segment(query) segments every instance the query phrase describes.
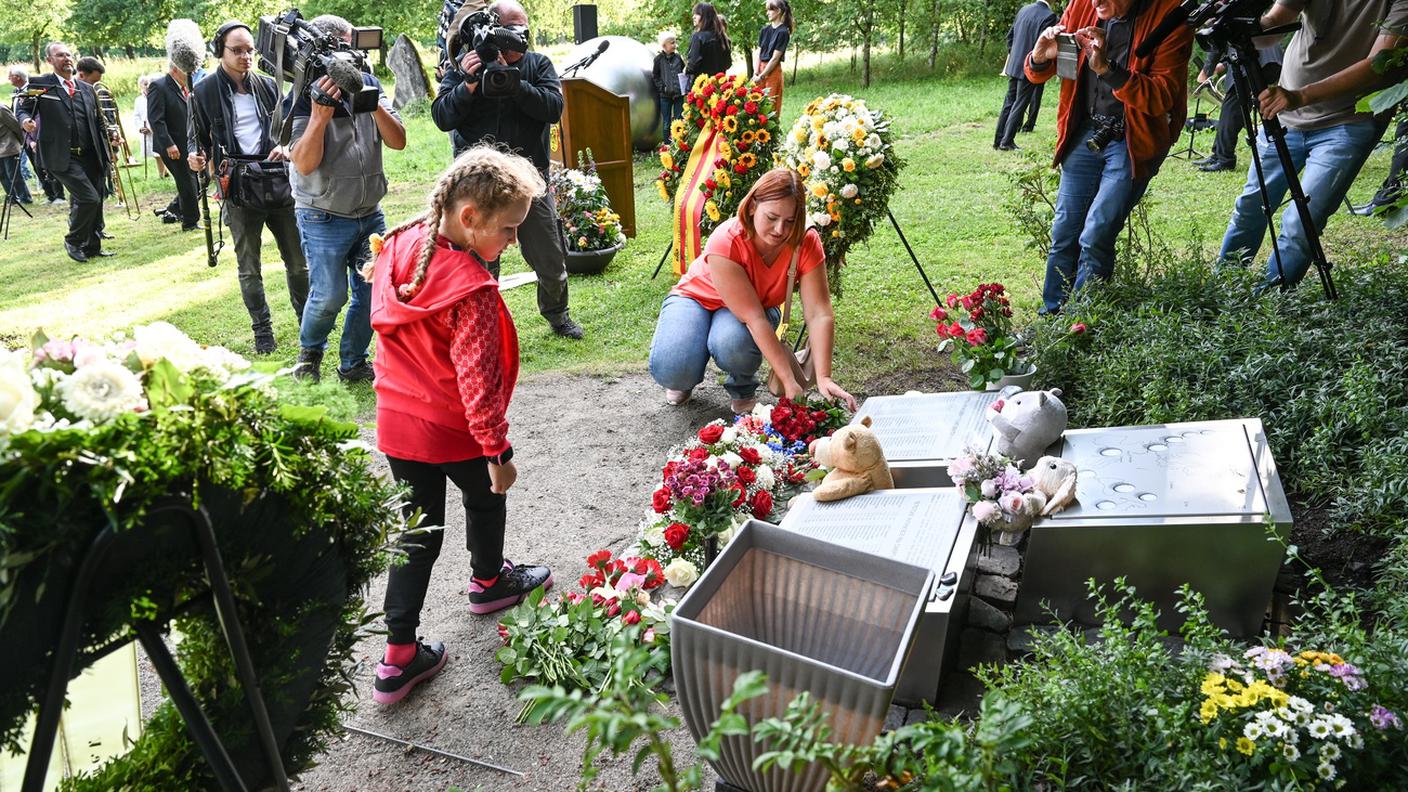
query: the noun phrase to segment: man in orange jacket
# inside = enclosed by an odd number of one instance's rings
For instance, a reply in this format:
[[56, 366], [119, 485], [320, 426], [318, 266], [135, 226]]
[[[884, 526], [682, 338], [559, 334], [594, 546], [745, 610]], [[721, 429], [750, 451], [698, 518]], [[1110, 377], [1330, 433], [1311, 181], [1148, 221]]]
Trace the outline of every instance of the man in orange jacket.
[[1114, 271], [1116, 241], [1132, 208], [1138, 203], [1184, 124], [1187, 101], [1187, 66], [1191, 54], [1192, 30], [1180, 26], [1145, 58], [1134, 53], [1167, 13], [1179, 5], [1178, 0], [1072, 0], [1059, 24], [1044, 30], [1025, 61], [1025, 73], [1030, 81], [1041, 84], [1055, 75], [1059, 35], [1070, 31], [1079, 47], [1076, 79], [1062, 81], [1058, 111], [1058, 136], [1054, 162], [1062, 171], [1044, 287], [1042, 313], [1057, 313], [1070, 295], [1095, 279], [1108, 279]]

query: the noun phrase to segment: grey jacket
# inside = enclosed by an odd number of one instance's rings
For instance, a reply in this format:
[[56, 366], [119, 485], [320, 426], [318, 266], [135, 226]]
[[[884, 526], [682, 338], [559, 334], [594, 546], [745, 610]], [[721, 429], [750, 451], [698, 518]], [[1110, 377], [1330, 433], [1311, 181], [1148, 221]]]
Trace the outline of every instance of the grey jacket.
[[0, 159], [18, 156], [22, 150], [23, 131], [19, 121], [13, 111], [8, 107], [0, 104]]
[[1024, 60], [1034, 47], [1036, 40], [1045, 29], [1058, 23], [1059, 17], [1045, 0], [1038, 0], [1021, 8], [1007, 34], [1007, 44], [1009, 48], [1009, 54], [1002, 73], [1011, 78], [1024, 78]]
[[[290, 168], [290, 180], [296, 208], [321, 210], [340, 217], [359, 218], [374, 213], [387, 190], [387, 180], [383, 169], [382, 140], [372, 113], [352, 114], [340, 107], [328, 122], [324, 135], [324, 154], [321, 163], [310, 175], [301, 175], [296, 168]], [[293, 111], [291, 144], [300, 139], [309, 122], [306, 97]], [[380, 105], [399, 120], [384, 92], [379, 99]], [[380, 85], [369, 75], [364, 75], [364, 83]]]

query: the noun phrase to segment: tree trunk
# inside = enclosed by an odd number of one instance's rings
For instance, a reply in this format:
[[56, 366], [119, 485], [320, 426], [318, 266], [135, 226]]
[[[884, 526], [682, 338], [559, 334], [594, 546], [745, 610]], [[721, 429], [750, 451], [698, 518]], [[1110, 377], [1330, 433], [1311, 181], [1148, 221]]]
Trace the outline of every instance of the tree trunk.
[[34, 34], [31, 41], [33, 66], [33, 74], [37, 75], [41, 73], [40, 43], [43, 36], [43, 30]]
[[853, 46], [850, 61], [849, 71], [852, 75], [856, 72], [857, 64], [857, 48]]
[[794, 51], [792, 55], [793, 59], [792, 73], [791, 82], [795, 82], [797, 78], [797, 73], [800, 60], [800, 55], [802, 51], [801, 47], [799, 46]]
[[132, 45], [126, 43], [123, 48], [127, 58], [130, 60], [136, 58], [135, 51]]
[[898, 29], [898, 59], [902, 64], [905, 59], [905, 39], [907, 10], [908, 0], [900, 0], [899, 8]]
[[862, 87], [869, 88], [871, 84], [871, 49], [875, 30], [874, 19], [874, 0], [867, 0], [862, 20], [863, 50], [863, 56]]
[[980, 56], [984, 54], [988, 36], [988, 28], [987, 7], [985, 4], [980, 17], [979, 46], [979, 52]]
[[931, 39], [930, 48], [928, 56], [928, 66], [931, 70], [935, 66], [939, 44], [942, 0], [933, 0], [931, 31]]

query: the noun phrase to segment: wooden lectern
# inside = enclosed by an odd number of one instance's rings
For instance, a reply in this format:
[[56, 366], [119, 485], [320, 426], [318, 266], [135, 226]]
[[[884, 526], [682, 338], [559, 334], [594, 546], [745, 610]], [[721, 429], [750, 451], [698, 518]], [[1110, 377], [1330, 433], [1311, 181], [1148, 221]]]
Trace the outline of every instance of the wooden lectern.
[[577, 153], [590, 148], [613, 210], [620, 216], [623, 232], [629, 237], [636, 236], [633, 175], [632, 144], [628, 98], [613, 93], [584, 78], [566, 78], [561, 82], [565, 105], [560, 123], [552, 127], [550, 134], [550, 157], [568, 168], [578, 168]]

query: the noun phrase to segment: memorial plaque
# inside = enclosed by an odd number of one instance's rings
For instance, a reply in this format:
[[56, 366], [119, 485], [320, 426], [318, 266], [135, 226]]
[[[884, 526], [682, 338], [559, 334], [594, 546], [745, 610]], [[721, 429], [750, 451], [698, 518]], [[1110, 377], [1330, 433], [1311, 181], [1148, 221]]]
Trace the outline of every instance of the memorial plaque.
[[966, 391], [958, 392], [871, 397], [863, 403], [853, 419], [855, 423], [867, 416], [872, 418], [872, 428], [880, 442], [892, 470], [897, 488], [930, 487], [945, 487], [953, 484], [945, 472], [949, 461], [969, 450], [987, 452], [993, 441], [992, 430], [985, 417], [986, 409], [1000, 397], [996, 391]]
[[1258, 634], [1284, 552], [1280, 544], [1269, 540], [1264, 525], [1267, 514], [1282, 537], [1289, 537], [1291, 517], [1259, 419], [1233, 420], [1067, 431], [1059, 455], [1078, 466], [1077, 503], [1033, 526], [1016, 614], [1017, 624], [1046, 622], [1045, 601], [1059, 617], [1090, 624], [1095, 618], [1085, 582], [1089, 577], [1107, 583], [1122, 575], [1161, 610], [1161, 625], [1174, 630], [1182, 620], [1176, 609], [1178, 586], [1187, 582], [1205, 596], [1212, 621], [1236, 635]]
[[897, 700], [912, 703], [922, 700], [935, 701], [942, 678], [953, 662], [966, 613], [973, 575], [965, 574], [975, 548], [976, 522], [966, 517], [966, 505], [955, 487], [875, 491], [839, 501], [821, 503], [808, 494], [800, 496], [784, 517], [781, 527], [841, 546], [933, 569], [937, 583], [926, 608], [896, 694]]

